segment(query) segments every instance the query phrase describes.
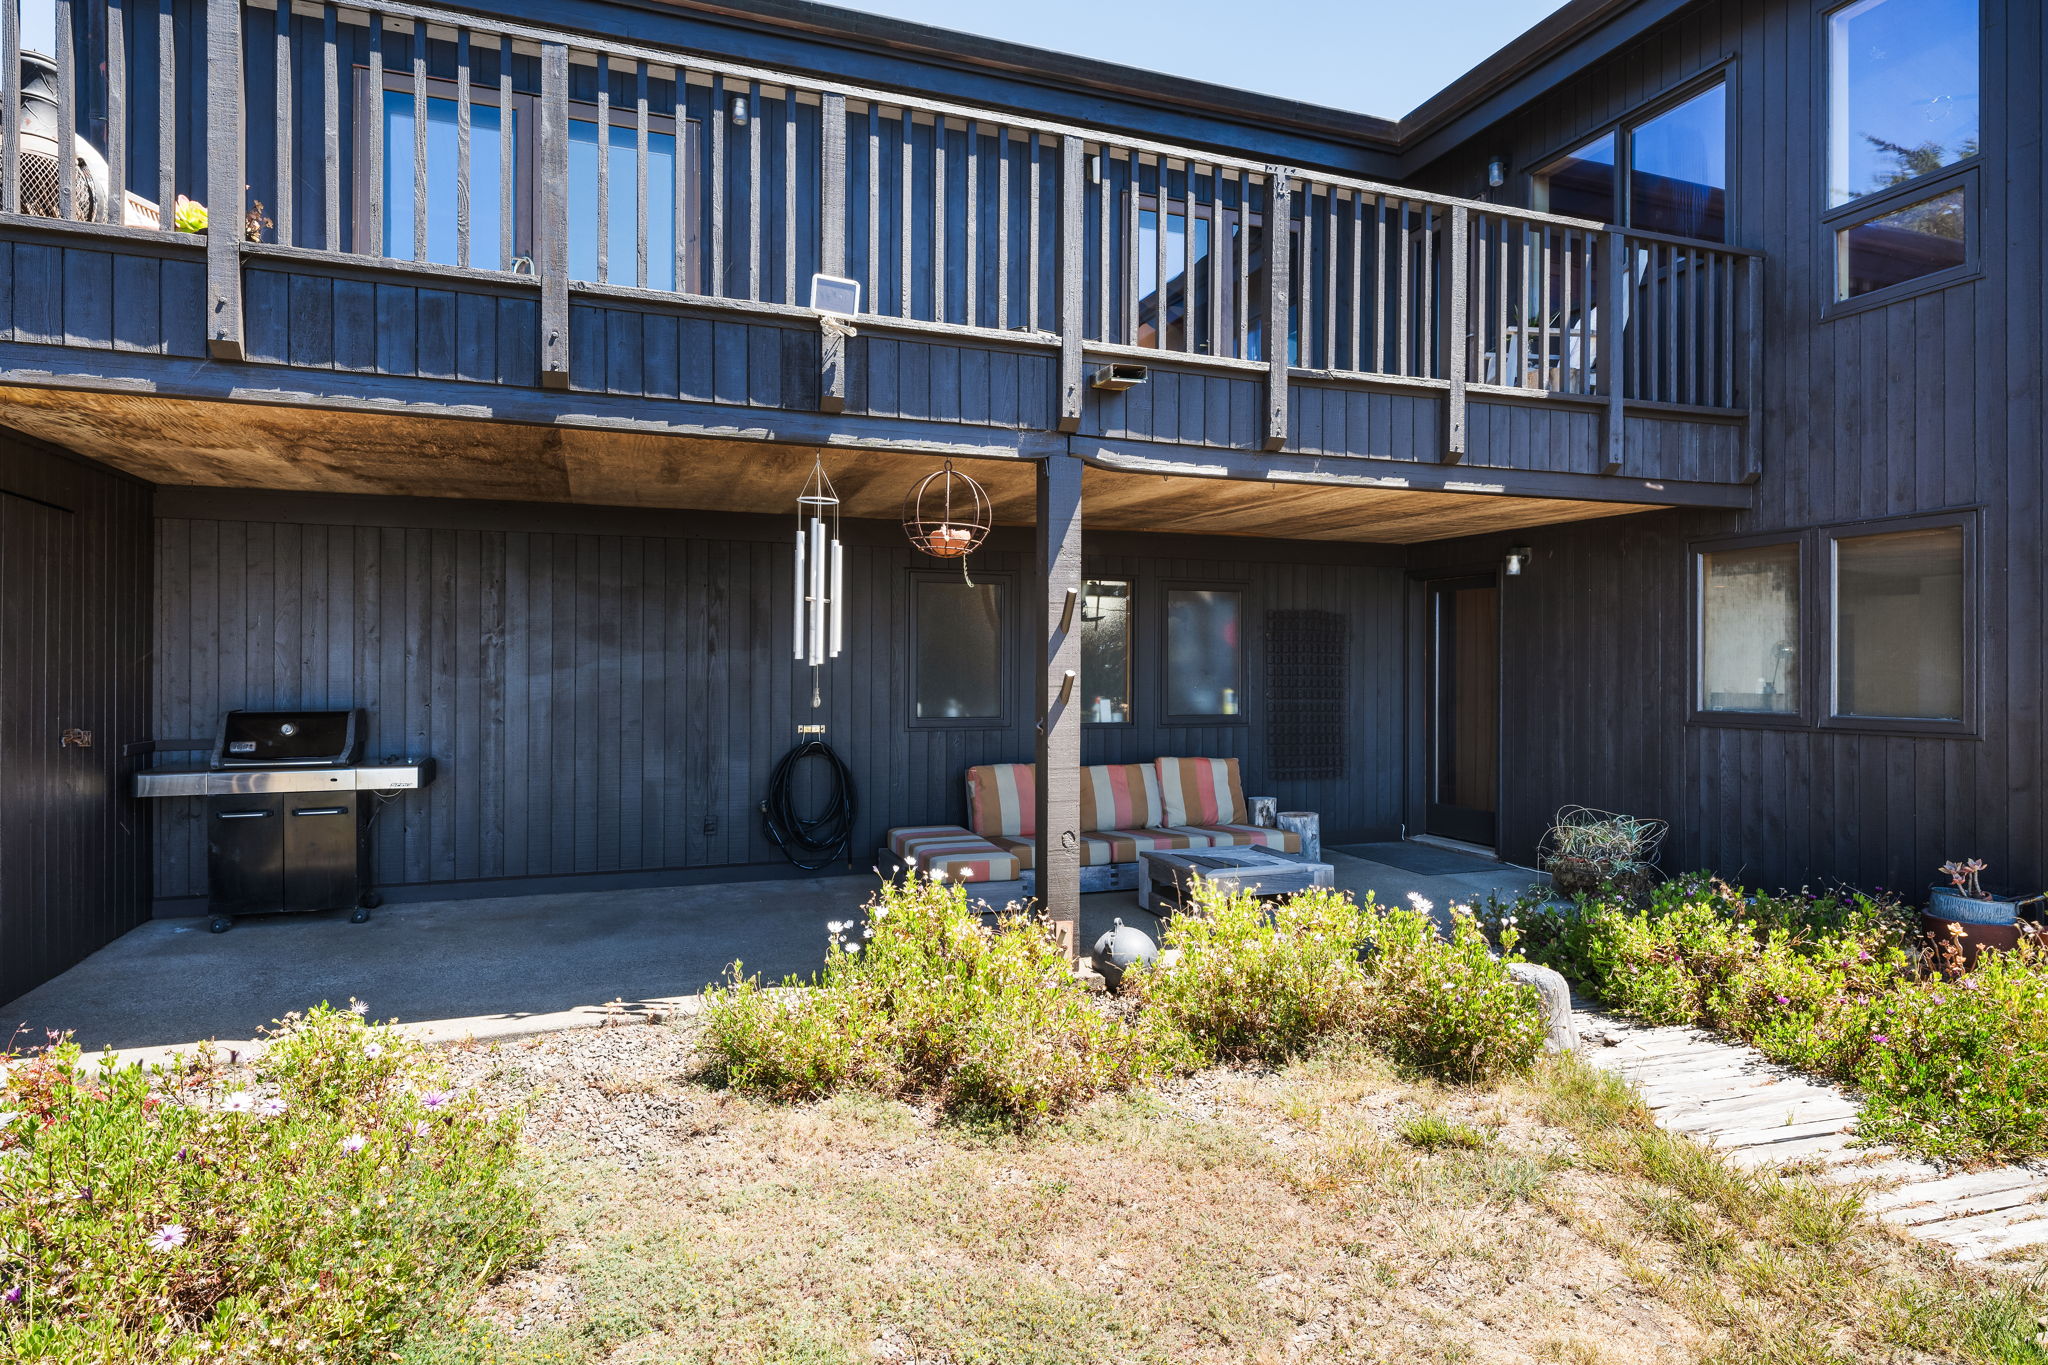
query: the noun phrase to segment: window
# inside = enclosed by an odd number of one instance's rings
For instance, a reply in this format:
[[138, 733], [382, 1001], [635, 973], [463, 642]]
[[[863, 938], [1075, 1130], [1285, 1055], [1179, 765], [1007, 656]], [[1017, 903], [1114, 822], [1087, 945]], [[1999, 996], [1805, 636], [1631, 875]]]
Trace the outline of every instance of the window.
[[1242, 593], [1234, 590], [1178, 588], [1166, 591], [1165, 711], [1174, 718], [1236, 717], [1242, 714]]
[[1834, 540], [1834, 713], [1839, 716], [1962, 721], [1964, 714], [1964, 536], [1962, 526], [1950, 525], [1882, 534], [1840, 537]]
[[1830, 93], [1829, 203], [1832, 207], [1912, 181], [1975, 156], [1979, 148], [1979, 105], [1978, 0], [1857, 0], [1829, 16]]
[[1551, 212], [1706, 240], [1726, 240], [1726, 88], [1718, 81], [1681, 102], [1645, 117], [1632, 119], [1548, 163], [1535, 174], [1540, 207]]
[[919, 576], [914, 581], [914, 636], [915, 716], [920, 721], [998, 721], [1003, 716], [1003, 590], [1000, 584], [984, 582], [972, 585], [945, 577]]
[[1088, 723], [1119, 723], [1131, 720], [1130, 693], [1131, 584], [1125, 581], [1089, 580], [1084, 584], [1081, 615], [1081, 681]]
[[[496, 105], [472, 101], [470, 143], [470, 266], [481, 269], [512, 269], [503, 252], [501, 188], [505, 174], [519, 174], [520, 109], [502, 111]], [[405, 89], [386, 88], [383, 98], [383, 253], [391, 258], [412, 259], [415, 254], [415, 192], [416, 108], [409, 81]], [[459, 265], [457, 174], [458, 150], [458, 100], [451, 95], [430, 94], [426, 104], [426, 263]], [[515, 192], [514, 257], [525, 254], [523, 195]], [[503, 164], [503, 117], [511, 118], [515, 167]], [[437, 90], [448, 83], [432, 82], [429, 88]]]
[[1969, 189], [1960, 179], [1979, 153], [1979, 0], [1856, 0], [1828, 17], [1829, 87], [1828, 203], [1834, 240], [1837, 300], [1847, 300], [1963, 270], [1970, 262]]
[[1796, 715], [1800, 706], [1800, 544], [1795, 542], [1714, 551], [1700, 555], [1700, 666], [1698, 707], [1701, 711]]
[[[609, 130], [605, 270], [599, 271], [597, 124], [595, 118], [570, 118], [569, 127], [568, 203], [569, 207], [569, 270], [571, 279], [635, 286], [638, 282], [637, 245], [637, 129], [631, 124], [612, 123]], [[647, 173], [647, 277], [644, 287], [668, 291], [675, 287], [675, 139], [672, 132], [649, 132]]]

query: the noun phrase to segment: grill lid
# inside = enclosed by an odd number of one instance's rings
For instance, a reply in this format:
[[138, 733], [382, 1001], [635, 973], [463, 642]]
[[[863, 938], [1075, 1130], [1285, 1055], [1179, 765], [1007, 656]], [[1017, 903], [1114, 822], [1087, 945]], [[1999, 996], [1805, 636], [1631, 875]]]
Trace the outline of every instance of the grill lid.
[[358, 746], [358, 710], [303, 711], [236, 711], [226, 713], [211, 763], [212, 768], [346, 766], [355, 760]]

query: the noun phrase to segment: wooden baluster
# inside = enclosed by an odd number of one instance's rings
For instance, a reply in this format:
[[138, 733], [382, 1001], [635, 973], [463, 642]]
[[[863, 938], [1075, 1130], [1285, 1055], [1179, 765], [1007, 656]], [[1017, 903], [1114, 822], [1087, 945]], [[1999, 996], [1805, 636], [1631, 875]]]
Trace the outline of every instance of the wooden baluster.
[[[1078, 430], [1082, 414], [1083, 400], [1084, 271], [1084, 243], [1085, 227], [1084, 148], [1079, 138], [1070, 134], [1062, 137], [1058, 286], [1059, 294], [1060, 366], [1058, 429], [1068, 434]], [[1108, 273], [1106, 252], [1103, 273]]]
[[[158, 166], [157, 192], [162, 228], [175, 232], [178, 104], [180, 88], [176, 58], [175, 0], [159, 0], [157, 20], [158, 48], [157, 90], [158, 110], [157, 162]], [[18, 212], [18, 143], [13, 119], [8, 121], [4, 137], [5, 151], [0, 153], [0, 179], [6, 186], [6, 209]], [[5, 71], [19, 71], [18, 42], [0, 55]], [[11, 17], [17, 13], [19, 0], [0, 0], [0, 11]]]
[[373, 12], [368, 15], [367, 85], [373, 105], [371, 113], [372, 135], [364, 139], [369, 164], [364, 179], [367, 192], [366, 220], [356, 225], [358, 253], [379, 257], [385, 254], [384, 225], [386, 177], [383, 134], [385, 101], [384, 78], [384, 22], [382, 16]]
[[783, 128], [783, 162], [784, 168], [782, 206], [783, 266], [783, 303], [796, 307], [807, 301], [797, 279], [799, 271], [797, 229], [799, 210], [797, 179], [799, 114], [800, 104], [794, 86], [785, 88]]
[[108, 179], [108, 207], [103, 219], [114, 225], [126, 225], [128, 137], [127, 86], [127, 0], [106, 0], [105, 17], [107, 113], [106, 127]]
[[1291, 292], [1291, 239], [1292, 193], [1290, 172], [1276, 170], [1269, 181], [1267, 221], [1265, 227], [1268, 281], [1265, 321], [1267, 360], [1266, 420], [1261, 446], [1268, 451], [1282, 450], [1288, 439], [1289, 323]]
[[902, 112], [899, 240], [900, 254], [899, 286], [901, 299], [900, 315], [907, 318], [912, 316], [914, 299], [913, 250], [915, 227], [913, 188], [914, 184], [914, 120], [911, 111], [907, 108]]
[[713, 74], [707, 122], [710, 150], [709, 260], [711, 269], [704, 293], [723, 298], [729, 293], [726, 266], [727, 224], [726, 220], [727, 182], [726, 153], [727, 130], [730, 108], [722, 75]]
[[635, 241], [636, 245], [635, 278], [636, 288], [647, 289], [650, 281], [650, 242], [652, 227], [649, 210], [650, 128], [648, 64], [643, 60], [635, 60]]
[[946, 200], [948, 180], [946, 169], [946, 121], [944, 115], [935, 115], [933, 121], [933, 272], [933, 321], [945, 322], [948, 289], [946, 267]]
[[[77, 201], [78, 182], [76, 147], [76, 68], [72, 16], [72, 0], [54, 0], [54, 38], [57, 85], [57, 216], [66, 222], [86, 217]], [[15, 76], [7, 83], [13, 89], [19, 78], [17, 66]]]
[[[472, 265], [472, 142], [471, 36], [468, 28], [458, 30], [456, 62], [457, 106], [456, 143], [456, 200], [457, 266], [466, 269]], [[288, 4], [290, 0], [280, 0], [280, 4]]]
[[1010, 217], [1010, 161], [1011, 139], [1010, 130], [1005, 126], [999, 126], [996, 133], [997, 207], [996, 251], [995, 256], [996, 309], [995, 326], [1006, 331], [1010, 325], [1009, 295], [1010, 265], [1009, 221]]
[[559, 42], [542, 44], [535, 225], [535, 267], [540, 279], [541, 378], [544, 388], [567, 389], [570, 383], [570, 313], [568, 283], [568, 231], [569, 50]]
[[880, 257], [879, 243], [881, 186], [879, 165], [881, 152], [879, 105], [871, 99], [867, 103], [867, 265], [866, 284], [867, 310], [880, 313], [879, 279]]
[[1041, 307], [1042, 250], [1041, 229], [1043, 186], [1042, 163], [1042, 136], [1034, 129], [1029, 135], [1029, 158], [1028, 185], [1029, 205], [1026, 248], [1027, 298], [1026, 330], [1036, 332], [1044, 329]]
[[417, 262], [428, 261], [429, 193], [429, 154], [428, 131], [429, 124], [427, 56], [428, 44], [427, 26], [424, 20], [415, 20], [411, 48], [412, 92], [414, 112], [413, 135], [413, 259]]
[[515, 143], [514, 53], [512, 40], [508, 35], [500, 38], [500, 61], [498, 91], [499, 150], [498, 173], [500, 238], [499, 244], [498, 269], [511, 271], [519, 254], [516, 230], [517, 216], [514, 196], [517, 179], [517, 153]]
[[1456, 465], [1464, 458], [1467, 448], [1467, 404], [1468, 258], [1469, 215], [1466, 206], [1460, 203], [1451, 209], [1446, 260], [1449, 272], [1447, 301], [1443, 310], [1446, 391], [1443, 462]]
[[1606, 255], [1606, 287], [1597, 361], [1600, 384], [1606, 399], [1602, 438], [1604, 450], [1603, 474], [1618, 474], [1624, 465], [1625, 441], [1625, 406], [1628, 383], [1628, 333], [1641, 328], [1626, 326], [1633, 261], [1626, 238], [1620, 230], [1609, 229], [1602, 238]]
[[[846, 275], [847, 225], [846, 201], [847, 160], [846, 98], [843, 94], [829, 93], [822, 95], [820, 123], [820, 213], [819, 261], [821, 273], [838, 277]], [[834, 413], [845, 410], [847, 394], [847, 338], [835, 327], [822, 328], [819, 411]]]
[[761, 128], [764, 116], [764, 104], [759, 82], [749, 84], [747, 131], [748, 167], [745, 199], [748, 223], [747, 299], [758, 302], [762, 297], [763, 245], [762, 223], [765, 200], [762, 171], [762, 143]]
[[244, 354], [241, 261], [244, 171], [241, 0], [207, 0], [207, 148], [209, 228], [207, 235], [208, 314], [205, 327], [209, 353], [214, 359], [240, 361]]
[[288, 245], [294, 243], [293, 218], [293, 78], [292, 65], [291, 0], [276, 0], [274, 29], [275, 107], [274, 144], [275, 184], [273, 212], [276, 242]]
[[964, 272], [964, 301], [963, 320], [967, 326], [980, 325], [978, 302], [979, 190], [980, 135], [977, 122], [969, 119], [965, 128], [964, 188], [963, 205]]
[[[342, 224], [341, 199], [340, 82], [342, 66], [338, 10], [334, 4], [323, 4], [322, 9], [323, 219], [322, 246], [331, 253], [346, 250]], [[374, 109], [377, 96], [374, 92], [368, 97], [374, 106], [369, 118], [373, 125], [381, 118], [381, 110]]]

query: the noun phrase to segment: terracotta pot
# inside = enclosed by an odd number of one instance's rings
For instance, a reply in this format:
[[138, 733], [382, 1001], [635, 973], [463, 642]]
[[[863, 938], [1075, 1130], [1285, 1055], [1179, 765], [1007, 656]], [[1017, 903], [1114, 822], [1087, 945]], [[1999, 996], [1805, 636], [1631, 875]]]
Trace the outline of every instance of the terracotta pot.
[[1959, 947], [1962, 971], [1974, 970], [1983, 954], [1994, 951], [2010, 951], [2018, 946], [2023, 936], [2033, 933], [2033, 925], [2020, 923], [1999, 924], [1963, 923], [1924, 913], [1920, 917], [1920, 930], [1930, 947], [1932, 959], [1938, 966], [1945, 959], [1940, 946], [1953, 942]]

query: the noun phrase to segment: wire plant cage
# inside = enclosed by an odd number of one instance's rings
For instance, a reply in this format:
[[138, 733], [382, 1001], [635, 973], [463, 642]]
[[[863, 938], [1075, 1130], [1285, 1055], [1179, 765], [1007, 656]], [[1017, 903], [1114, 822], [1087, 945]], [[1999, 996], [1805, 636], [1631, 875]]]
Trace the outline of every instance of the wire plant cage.
[[911, 490], [904, 503], [902, 525], [914, 549], [938, 559], [959, 559], [966, 578], [966, 557], [983, 544], [993, 524], [992, 505], [985, 488], [971, 476], [956, 470], [950, 460], [940, 470], [924, 477]]

